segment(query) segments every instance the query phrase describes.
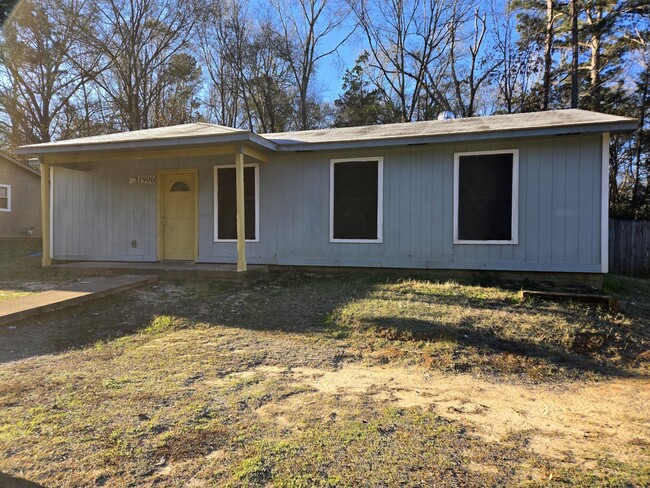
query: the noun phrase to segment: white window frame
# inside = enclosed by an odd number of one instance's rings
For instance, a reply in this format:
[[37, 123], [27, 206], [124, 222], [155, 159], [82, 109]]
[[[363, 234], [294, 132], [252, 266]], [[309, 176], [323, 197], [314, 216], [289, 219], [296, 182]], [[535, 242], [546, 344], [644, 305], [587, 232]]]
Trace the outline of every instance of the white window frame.
[[[218, 169], [237, 168], [233, 163], [228, 165], [214, 165], [214, 179], [213, 183], [214, 195], [214, 243], [236, 243], [238, 239], [220, 239], [218, 236]], [[254, 171], [255, 191], [255, 239], [246, 239], [245, 242], [249, 242], [256, 243], [260, 242], [259, 228], [260, 210], [260, 197], [259, 174], [259, 163], [246, 163], [243, 168], [252, 167], [256, 170]]]
[[[330, 201], [329, 224], [329, 243], [358, 243], [363, 244], [376, 243], [380, 244], [383, 243], [383, 157], [379, 156], [373, 157], [358, 157], [348, 158], [330, 159]], [[342, 239], [334, 238], [334, 168], [337, 163], [359, 162], [361, 161], [370, 162], [377, 161], [378, 180], [377, 215], [377, 239]]]
[[7, 190], [7, 208], [0, 208], [0, 212], [11, 212], [12, 204], [11, 206], [12, 200], [12, 194], [11, 185], [7, 184], [0, 184], [0, 188], [6, 188]]
[[[485, 244], [492, 245], [496, 244], [507, 245], [514, 245], [518, 244], [519, 177], [519, 149], [503, 149], [501, 150], [475, 151], [454, 153], [454, 213], [453, 244]], [[511, 221], [511, 230], [512, 234], [510, 240], [461, 240], [458, 236], [458, 220], [459, 198], [459, 169], [460, 157], [468, 156], [493, 155], [496, 154], [512, 154], [512, 198]]]

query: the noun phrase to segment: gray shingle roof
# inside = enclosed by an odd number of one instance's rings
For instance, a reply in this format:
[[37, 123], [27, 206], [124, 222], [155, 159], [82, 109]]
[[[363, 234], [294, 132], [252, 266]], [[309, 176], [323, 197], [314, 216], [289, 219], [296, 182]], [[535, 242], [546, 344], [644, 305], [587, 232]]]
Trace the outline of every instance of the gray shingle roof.
[[347, 148], [477, 140], [576, 133], [620, 132], [634, 130], [638, 123], [637, 119], [574, 109], [531, 113], [492, 116], [343, 128], [261, 134], [255, 134], [245, 130], [204, 123], [197, 123], [67, 140], [20, 147], [17, 154], [39, 154], [90, 151], [95, 150], [163, 148], [163, 147], [233, 143], [251, 143], [272, 151], [292, 151]]
[[637, 120], [632, 118], [616, 116], [576, 109], [566, 110], [453, 119], [355, 127], [278, 133], [260, 134], [265, 138], [281, 146], [343, 142], [397, 139], [428, 137], [496, 133], [525, 130], [576, 128], [589, 126], [614, 125], [622, 124], [636, 126]]
[[123, 132], [86, 137], [32, 145], [27, 147], [39, 148], [65, 146], [78, 145], [85, 145], [145, 141], [156, 141], [170, 139], [188, 138], [208, 136], [219, 136], [230, 135], [240, 133], [244, 134], [248, 131], [231, 128], [224, 126], [206, 123], [191, 123], [187, 124], [133, 131]]

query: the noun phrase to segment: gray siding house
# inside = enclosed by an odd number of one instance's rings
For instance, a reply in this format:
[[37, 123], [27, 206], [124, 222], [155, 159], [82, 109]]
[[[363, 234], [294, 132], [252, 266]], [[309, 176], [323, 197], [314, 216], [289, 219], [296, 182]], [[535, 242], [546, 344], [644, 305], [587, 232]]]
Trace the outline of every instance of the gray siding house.
[[0, 152], [0, 239], [33, 238], [41, 238], [40, 174], [32, 168], [22, 164], [4, 153]]
[[242, 272], [247, 264], [586, 273], [607, 273], [608, 177], [609, 134], [636, 129], [637, 120], [579, 110], [545, 112], [362, 127], [265, 134], [200, 123], [24, 146], [19, 152], [40, 158], [45, 176], [42, 188], [45, 218], [44, 262], [72, 260], [138, 262], [182, 260], [200, 263], [235, 263]]

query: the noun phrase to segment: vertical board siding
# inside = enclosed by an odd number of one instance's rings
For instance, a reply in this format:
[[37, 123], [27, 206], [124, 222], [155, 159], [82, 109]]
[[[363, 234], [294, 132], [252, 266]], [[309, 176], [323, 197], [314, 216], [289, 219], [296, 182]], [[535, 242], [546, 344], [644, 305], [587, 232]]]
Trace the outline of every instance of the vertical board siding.
[[542, 264], [547, 264], [552, 262], [552, 243], [553, 209], [553, 156], [553, 147], [549, 144], [540, 143], [539, 147], [540, 153], [539, 161], [540, 160], [538, 204], [539, 208], [538, 239], [538, 245], [539, 249], [538, 258], [538, 262]]
[[[541, 146], [539, 142], [532, 142], [527, 145], [525, 153], [519, 155], [526, 158], [525, 185], [522, 185], [522, 179], [520, 179], [520, 198], [523, 199], [519, 208], [526, 213], [520, 216], [525, 219], [525, 224], [540, 221], [540, 202], [539, 198], [540, 190], [540, 168]], [[526, 261], [539, 262], [539, 237], [540, 225], [524, 225], [526, 233], [520, 237], [528, 244], [524, 247], [526, 252], [525, 257]], [[522, 195], [521, 190], [525, 190]]]
[[566, 228], [565, 224], [567, 212], [566, 203], [566, 175], [565, 171], [566, 165], [566, 149], [565, 144], [553, 144], [553, 156], [551, 164], [553, 170], [552, 191], [553, 189], [552, 212], [552, 224], [550, 230], [552, 234], [551, 253], [551, 263], [564, 263], [565, 253], [565, 244]]
[[580, 197], [580, 175], [579, 171], [581, 163], [579, 145], [575, 144], [567, 144], [566, 149], [566, 183], [565, 206], [566, 215], [565, 224], [564, 246], [565, 250], [565, 262], [570, 263], [578, 263], [578, 246], [580, 235], [579, 203]]
[[[596, 135], [467, 144], [307, 153], [285, 153], [274, 156], [269, 163], [260, 163], [260, 242], [246, 244], [248, 262], [274, 264], [376, 266], [426, 268], [496, 269], [599, 272], [600, 267], [600, 136]], [[55, 180], [54, 259], [132, 260], [153, 261], [157, 260], [157, 184], [128, 184], [129, 176], [153, 174], [162, 169], [199, 168], [199, 262], [236, 262], [236, 243], [214, 243], [214, 166], [233, 163], [233, 156], [189, 158], [173, 158], [161, 160], [95, 162], [86, 173], [57, 167]], [[515, 245], [453, 245], [453, 159], [456, 151], [519, 149], [519, 243]], [[383, 156], [383, 243], [329, 243], [330, 185], [330, 159], [334, 158]]]
[[578, 262], [582, 264], [589, 264], [592, 260], [592, 245], [595, 240], [599, 240], [597, 236], [593, 231], [594, 227], [599, 231], [598, 222], [594, 220], [594, 192], [591, 190], [594, 183], [594, 172], [598, 169], [593, 166], [593, 160], [598, 157], [599, 151], [585, 140], [583, 138], [580, 143], [579, 193], [579, 202], [578, 213], [579, 225], [578, 254]]

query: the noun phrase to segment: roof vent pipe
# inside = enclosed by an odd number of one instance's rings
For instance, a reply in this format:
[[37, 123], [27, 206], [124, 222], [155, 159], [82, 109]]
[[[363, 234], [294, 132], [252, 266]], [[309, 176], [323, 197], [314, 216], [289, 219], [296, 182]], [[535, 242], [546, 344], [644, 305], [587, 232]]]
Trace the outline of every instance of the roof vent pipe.
[[449, 111], [443, 111], [438, 115], [437, 120], [451, 120], [456, 118], [455, 114], [453, 112]]

